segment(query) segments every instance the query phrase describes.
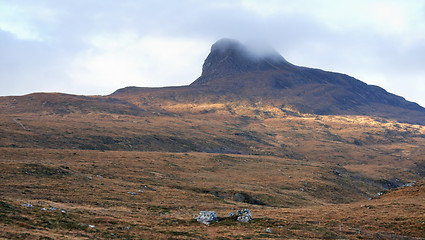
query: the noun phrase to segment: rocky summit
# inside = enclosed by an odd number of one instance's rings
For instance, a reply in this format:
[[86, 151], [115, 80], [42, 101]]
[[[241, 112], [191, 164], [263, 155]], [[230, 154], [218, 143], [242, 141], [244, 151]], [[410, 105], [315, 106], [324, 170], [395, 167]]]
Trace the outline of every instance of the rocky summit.
[[406, 100], [402, 97], [392, 94], [377, 86], [369, 85], [348, 75], [293, 65], [286, 60], [274, 50], [258, 51], [251, 49], [235, 40], [223, 39], [218, 41], [212, 46], [211, 51], [204, 63], [201, 76], [189, 86], [196, 87], [205, 86], [214, 89], [214, 93], [240, 97], [260, 99], [271, 102], [275, 105], [283, 106], [288, 105], [300, 112], [324, 115], [367, 115], [395, 119], [399, 121], [425, 124], [425, 109], [417, 104]]
[[245, 72], [265, 71], [270, 70], [276, 70], [289, 63], [279, 54], [273, 49], [269, 47], [265, 47], [249, 48], [236, 40], [230, 39], [221, 39], [211, 46], [211, 51], [203, 65], [202, 72], [202, 76], [195, 81], [192, 85], [196, 86], [204, 83], [211, 79]]

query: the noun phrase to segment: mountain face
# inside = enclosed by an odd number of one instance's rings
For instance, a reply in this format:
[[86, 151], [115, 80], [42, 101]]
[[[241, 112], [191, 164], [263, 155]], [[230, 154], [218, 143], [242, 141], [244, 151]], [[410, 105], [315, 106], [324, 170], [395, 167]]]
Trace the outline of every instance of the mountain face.
[[230, 98], [237, 96], [237, 98], [254, 98], [268, 101], [274, 104], [289, 105], [303, 113], [307, 113], [331, 115], [337, 114], [356, 115], [368, 115], [389, 118], [412, 123], [425, 123], [425, 109], [417, 104], [406, 100], [399, 96], [389, 93], [380, 87], [367, 84], [347, 75], [309, 68], [296, 66], [288, 62], [274, 50], [262, 51], [256, 51], [234, 40], [228, 39], [223, 39], [218, 41], [212, 46], [211, 51], [204, 63], [201, 76], [189, 86], [197, 89], [208, 88], [210, 94], [226, 95]]
[[272, 49], [258, 49], [255, 51], [246, 47], [237, 41], [232, 39], [221, 39], [211, 46], [211, 51], [203, 65], [202, 72], [202, 76], [191, 85], [200, 85], [211, 79], [228, 75], [242, 73], [260, 71], [276, 70], [283, 67], [284, 65], [289, 64], [282, 56]]

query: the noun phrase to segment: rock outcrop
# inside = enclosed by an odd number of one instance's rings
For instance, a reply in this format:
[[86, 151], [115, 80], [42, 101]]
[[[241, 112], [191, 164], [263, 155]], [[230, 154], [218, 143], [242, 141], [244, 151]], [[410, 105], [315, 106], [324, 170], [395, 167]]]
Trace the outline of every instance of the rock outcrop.
[[269, 47], [262, 47], [250, 48], [233, 39], [221, 39], [211, 46], [211, 51], [203, 65], [201, 77], [191, 85], [200, 85], [211, 79], [228, 75], [247, 72], [264, 71], [279, 69], [283, 65], [289, 64], [282, 56], [273, 49]]

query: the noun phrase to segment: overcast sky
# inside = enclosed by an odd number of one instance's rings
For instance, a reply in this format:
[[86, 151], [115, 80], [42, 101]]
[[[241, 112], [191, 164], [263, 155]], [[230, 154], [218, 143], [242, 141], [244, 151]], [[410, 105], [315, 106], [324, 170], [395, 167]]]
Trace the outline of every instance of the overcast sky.
[[388, 91], [425, 106], [425, 0], [351, 0], [300, 0], [294, 1], [274, 0], [217, 0], [211, 1], [169, 0], [0, 0], [0, 95], [20, 95], [36, 92], [60, 92], [76, 94], [105, 95], [125, 86], [153, 87], [187, 85], [200, 76], [203, 62], [214, 42], [224, 37], [237, 39], [242, 42], [257, 41], [270, 44], [287, 60], [293, 64], [344, 73], [370, 84], [381, 86]]

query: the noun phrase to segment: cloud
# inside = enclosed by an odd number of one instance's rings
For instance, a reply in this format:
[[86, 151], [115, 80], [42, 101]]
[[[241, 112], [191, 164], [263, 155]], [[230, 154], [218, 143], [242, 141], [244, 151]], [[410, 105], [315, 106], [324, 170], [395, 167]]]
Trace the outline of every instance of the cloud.
[[130, 85], [143, 86], [160, 86], [189, 84], [200, 75], [203, 61], [207, 55], [210, 47], [216, 40], [225, 37], [235, 38], [243, 42], [264, 42], [275, 47], [290, 63], [346, 73], [370, 84], [380, 85], [390, 91], [425, 105], [424, 89], [425, 73], [422, 66], [425, 59], [425, 1], [377, 0], [370, 1], [364, 0], [283, 1], [271, 0], [207, 1], [185, 0], [180, 1], [92, 0], [55, 1], [51, 0], [32, 1], [28, 0], [0, 1], [0, 51], [0, 80], [3, 87], [0, 91], [0, 95], [22, 94], [37, 91], [57, 91], [80, 94], [108, 94], [118, 88]]
[[48, 23], [52, 23], [55, 19], [55, 13], [48, 8], [42, 6], [37, 4], [32, 4], [28, 5], [24, 4], [20, 5], [10, 1], [11, 2], [0, 2], [0, 12], [3, 12], [0, 16], [0, 30], [10, 33], [15, 37], [20, 40], [28, 40], [41, 41], [45, 39], [40, 31], [39, 25], [44, 25]]
[[[207, 53], [208, 45], [199, 42], [176, 38], [172, 39], [159, 36], [150, 36], [140, 37], [136, 34], [131, 32], [124, 32], [113, 38], [109, 36], [97, 36], [91, 39], [92, 47], [88, 51], [84, 52], [77, 56], [73, 64], [73, 78], [77, 80], [80, 85], [91, 84], [93, 88], [96, 86], [104, 86], [104, 90], [111, 92], [123, 86], [135, 86], [155, 87], [188, 84], [200, 75], [201, 69], [199, 62]], [[187, 69], [194, 69], [195, 66], [196, 71], [187, 71]]]
[[60, 88], [64, 87], [69, 79], [63, 72], [68, 60], [61, 55], [57, 55], [59, 50], [39, 41], [18, 40], [10, 33], [0, 31], [0, 52], [2, 53], [0, 59], [0, 79], [2, 86], [0, 93], [4, 95], [17, 94], [23, 94], [38, 91], [54, 91], [55, 87]]

